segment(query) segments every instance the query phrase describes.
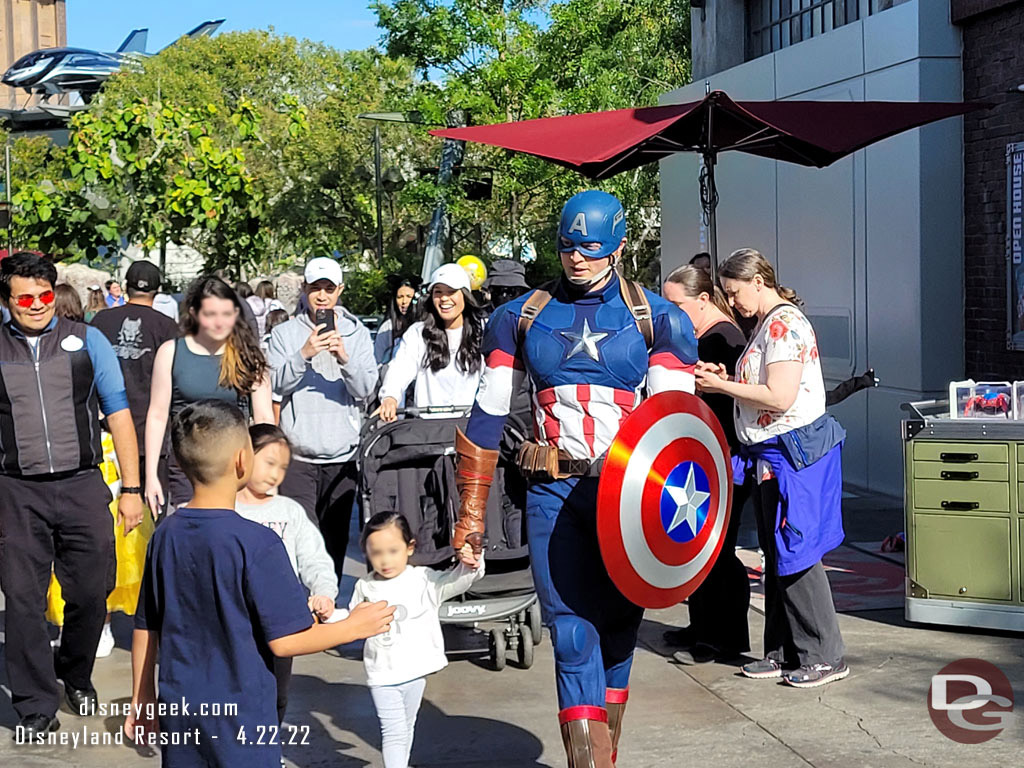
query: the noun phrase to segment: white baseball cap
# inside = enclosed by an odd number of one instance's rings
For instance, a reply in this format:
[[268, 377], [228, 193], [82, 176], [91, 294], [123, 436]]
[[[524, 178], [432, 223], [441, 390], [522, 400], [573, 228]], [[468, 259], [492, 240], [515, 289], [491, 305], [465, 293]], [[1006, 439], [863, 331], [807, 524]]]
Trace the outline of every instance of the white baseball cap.
[[333, 259], [326, 257], [318, 257], [309, 261], [305, 267], [304, 272], [304, 279], [307, 284], [312, 284], [320, 280], [326, 279], [336, 285], [343, 285], [343, 279], [342, 271], [339, 263]]
[[453, 289], [471, 291], [471, 284], [469, 274], [464, 268], [455, 263], [450, 263], [439, 266], [432, 274], [430, 280], [430, 286], [431, 290], [435, 285], [440, 284], [446, 285]]

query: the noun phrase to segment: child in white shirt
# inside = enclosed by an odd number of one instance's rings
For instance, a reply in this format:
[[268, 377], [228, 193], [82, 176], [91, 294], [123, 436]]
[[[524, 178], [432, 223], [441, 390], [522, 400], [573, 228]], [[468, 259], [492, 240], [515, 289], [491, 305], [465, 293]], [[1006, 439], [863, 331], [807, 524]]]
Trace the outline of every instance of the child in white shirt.
[[365, 641], [364, 664], [373, 701], [381, 724], [384, 768], [407, 768], [414, 736], [414, 726], [425, 688], [425, 677], [447, 666], [438, 609], [441, 603], [466, 591], [484, 574], [482, 554], [478, 560], [468, 543], [459, 553], [459, 564], [446, 572], [408, 564], [415, 546], [407, 521], [397, 512], [383, 512], [372, 517], [365, 525], [362, 536], [363, 549], [372, 572], [357, 582], [349, 609], [364, 601], [375, 602], [385, 600], [397, 609], [389, 632]]
[[[322, 622], [343, 617], [333, 616], [339, 588], [333, 560], [327, 552], [320, 532], [299, 503], [276, 492], [287, 471], [291, 456], [290, 443], [282, 430], [275, 425], [257, 424], [249, 429], [255, 456], [249, 482], [236, 496], [236, 512], [242, 517], [270, 528], [281, 537], [296, 576], [309, 592], [308, 606]], [[279, 723], [284, 720], [292, 668], [292, 658], [274, 657], [274, 671], [277, 682], [277, 706]]]

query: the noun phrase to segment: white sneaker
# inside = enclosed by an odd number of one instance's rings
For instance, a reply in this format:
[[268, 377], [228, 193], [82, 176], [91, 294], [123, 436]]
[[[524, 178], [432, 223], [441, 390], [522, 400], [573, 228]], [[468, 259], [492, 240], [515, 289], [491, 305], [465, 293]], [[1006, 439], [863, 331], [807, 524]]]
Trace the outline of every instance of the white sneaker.
[[110, 622], [104, 624], [103, 629], [96, 652], [96, 658], [104, 658], [110, 655], [115, 646], [115, 641], [113, 637]]
[[58, 631], [57, 637], [50, 641], [51, 648], [56, 651], [59, 647], [61, 643], [62, 635], [62, 626]]

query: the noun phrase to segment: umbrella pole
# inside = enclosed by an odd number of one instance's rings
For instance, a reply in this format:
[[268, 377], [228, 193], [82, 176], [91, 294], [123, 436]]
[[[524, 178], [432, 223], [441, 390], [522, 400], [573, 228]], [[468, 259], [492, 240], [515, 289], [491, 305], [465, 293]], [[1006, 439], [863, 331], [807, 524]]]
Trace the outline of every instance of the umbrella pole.
[[702, 153], [703, 165], [700, 180], [700, 193], [703, 216], [707, 231], [707, 241], [711, 264], [711, 276], [713, 283], [717, 282], [718, 272], [717, 204], [718, 200], [715, 173], [716, 155], [712, 150]]

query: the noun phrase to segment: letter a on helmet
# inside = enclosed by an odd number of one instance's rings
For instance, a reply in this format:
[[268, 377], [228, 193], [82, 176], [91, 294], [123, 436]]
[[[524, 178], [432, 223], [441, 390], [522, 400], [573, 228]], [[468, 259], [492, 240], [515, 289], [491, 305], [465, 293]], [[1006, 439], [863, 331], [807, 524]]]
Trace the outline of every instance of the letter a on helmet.
[[626, 234], [625, 212], [620, 201], [612, 195], [598, 190], [588, 190], [574, 195], [564, 206], [560, 221], [557, 248], [560, 253], [576, 250], [587, 258], [595, 259], [608, 257], [617, 250]]

